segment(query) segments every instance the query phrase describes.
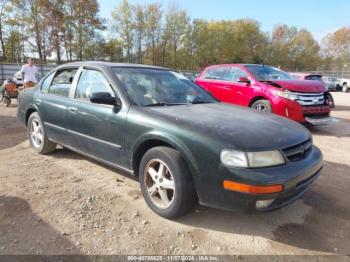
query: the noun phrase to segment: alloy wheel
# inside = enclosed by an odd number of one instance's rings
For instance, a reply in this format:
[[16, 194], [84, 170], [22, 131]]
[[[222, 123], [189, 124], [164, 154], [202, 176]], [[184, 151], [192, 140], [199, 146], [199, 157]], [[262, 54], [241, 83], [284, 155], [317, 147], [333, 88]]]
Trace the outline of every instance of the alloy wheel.
[[169, 207], [173, 203], [175, 195], [175, 185], [173, 177], [170, 170], [166, 164], [162, 161], [158, 159], [154, 159], [149, 161], [145, 168], [144, 181], [147, 192], [151, 200], [158, 208], [165, 209]]
[[267, 112], [268, 112], [268, 111], [267, 107], [263, 104], [260, 103], [256, 105], [255, 109], [260, 111]]
[[32, 123], [31, 121], [30, 132], [30, 138], [34, 147], [38, 148], [42, 145], [43, 141], [43, 132], [41, 124], [37, 119], [33, 119]]

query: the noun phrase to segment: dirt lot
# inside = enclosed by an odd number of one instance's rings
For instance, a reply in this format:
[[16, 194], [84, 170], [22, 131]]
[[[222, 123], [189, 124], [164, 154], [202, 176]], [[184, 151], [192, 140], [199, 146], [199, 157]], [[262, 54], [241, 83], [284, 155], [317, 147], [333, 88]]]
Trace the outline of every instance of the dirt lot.
[[198, 207], [190, 214], [176, 221], [165, 220], [152, 213], [142, 198], [137, 181], [131, 177], [67, 150], [61, 149], [48, 156], [38, 155], [31, 150], [23, 126], [16, 121], [16, 107], [7, 108], [0, 104], [0, 254], [204, 254], [350, 254], [350, 94], [334, 93], [337, 108], [332, 115], [338, 120], [330, 126], [310, 128], [314, 136], [314, 142], [324, 152], [324, 168], [320, 178], [302, 198], [286, 208], [270, 213], [253, 214], [226, 212], [203, 207]]

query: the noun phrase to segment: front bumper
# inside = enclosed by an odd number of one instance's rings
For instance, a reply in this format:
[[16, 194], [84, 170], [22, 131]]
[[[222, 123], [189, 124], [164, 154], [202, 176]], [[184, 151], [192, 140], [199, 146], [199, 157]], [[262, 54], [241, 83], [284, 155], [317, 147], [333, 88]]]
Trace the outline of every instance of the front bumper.
[[306, 122], [312, 125], [327, 125], [333, 122], [333, 118], [331, 117], [305, 117]]
[[[274, 112], [278, 114], [300, 123], [308, 123], [313, 125], [317, 125], [317, 120], [324, 120], [322, 124], [324, 125], [331, 122], [330, 114], [331, 110], [330, 106], [326, 105], [319, 105], [301, 106], [298, 102], [282, 98], [279, 98], [278, 101], [275, 101], [277, 104], [275, 108], [274, 107]], [[313, 118], [316, 121], [312, 121]]]
[[[218, 208], [230, 210], [246, 209], [250, 210], [267, 211], [277, 209], [286, 206], [302, 196], [308, 189], [313, 182], [319, 177], [322, 166], [322, 153], [318, 148], [313, 146], [312, 150], [304, 159], [294, 162], [290, 162], [285, 165], [277, 167], [253, 169], [229, 169], [223, 166], [220, 167], [220, 176], [218, 180], [219, 187], [219, 201], [216, 203], [200, 203], [202, 204]], [[257, 195], [226, 190], [221, 186], [224, 180], [232, 181], [244, 184], [261, 186], [276, 185], [283, 185], [284, 191], [280, 193], [266, 194]], [[264, 208], [257, 208], [257, 200], [274, 200], [270, 205]]]

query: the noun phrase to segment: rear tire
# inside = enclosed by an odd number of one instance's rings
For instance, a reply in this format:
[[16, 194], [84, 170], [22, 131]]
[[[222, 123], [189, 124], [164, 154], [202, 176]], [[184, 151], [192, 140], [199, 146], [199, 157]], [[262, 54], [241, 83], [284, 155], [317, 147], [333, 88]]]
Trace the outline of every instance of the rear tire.
[[347, 84], [345, 82], [342, 87], [342, 91], [346, 93], [348, 90]]
[[49, 140], [46, 134], [40, 117], [38, 113], [34, 111], [30, 116], [28, 121], [27, 132], [32, 148], [40, 154], [47, 154], [55, 150], [57, 145], [57, 144]]
[[196, 193], [192, 177], [188, 168], [184, 160], [181, 156], [179, 152], [171, 148], [165, 147], [155, 147], [146, 152], [141, 161], [139, 171], [139, 179], [142, 193], [145, 200], [148, 205], [154, 212], [163, 217], [169, 219], [173, 219], [184, 215], [192, 209], [196, 201]]
[[251, 105], [251, 108], [256, 109], [256, 110], [268, 113], [272, 113], [273, 112], [271, 103], [267, 100], [263, 99], [262, 100], [258, 100]]

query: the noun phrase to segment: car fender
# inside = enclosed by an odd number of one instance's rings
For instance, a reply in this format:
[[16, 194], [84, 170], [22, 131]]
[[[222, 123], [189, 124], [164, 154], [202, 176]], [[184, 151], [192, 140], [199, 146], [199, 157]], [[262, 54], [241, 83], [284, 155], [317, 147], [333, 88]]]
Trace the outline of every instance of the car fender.
[[179, 151], [180, 153], [184, 158], [190, 169], [192, 173], [193, 174], [197, 174], [199, 170], [194, 157], [190, 150], [189, 149], [181, 140], [174, 136], [160, 131], [151, 131], [139, 137], [134, 144], [133, 149], [132, 147], [133, 156], [135, 151], [136, 152], [140, 145], [147, 141], [152, 140], [159, 140], [166, 143], [170, 145], [175, 149]]

